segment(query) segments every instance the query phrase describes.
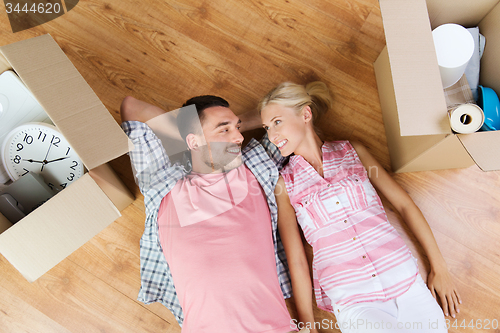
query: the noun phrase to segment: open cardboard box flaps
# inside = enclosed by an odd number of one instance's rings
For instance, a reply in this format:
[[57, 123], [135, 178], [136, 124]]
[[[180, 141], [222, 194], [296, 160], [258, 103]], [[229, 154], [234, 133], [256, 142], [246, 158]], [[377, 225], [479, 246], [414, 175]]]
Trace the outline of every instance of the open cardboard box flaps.
[[132, 148], [132, 144], [105, 107], [71, 62], [49, 34], [37, 37], [0, 47], [0, 51], [24, 83], [37, 99], [51, 119], [83, 161], [89, 172], [10, 228], [0, 234], [0, 253], [31, 282], [37, 279], [119, 217], [120, 211], [133, 201], [132, 195], [106, 163], [126, 153]]
[[481, 0], [475, 1], [459, 0], [384, 0], [379, 0], [387, 44], [374, 64], [393, 172], [405, 172], [468, 167], [476, 163], [483, 171], [500, 170], [500, 132], [479, 132], [471, 134], [453, 134], [450, 127], [445, 99], [432, 37], [432, 29], [444, 23], [456, 23], [468, 27], [479, 26], [481, 33], [486, 37], [486, 46], [481, 63], [481, 84], [500, 92], [500, 66], [496, 58], [500, 49], [500, 0]]

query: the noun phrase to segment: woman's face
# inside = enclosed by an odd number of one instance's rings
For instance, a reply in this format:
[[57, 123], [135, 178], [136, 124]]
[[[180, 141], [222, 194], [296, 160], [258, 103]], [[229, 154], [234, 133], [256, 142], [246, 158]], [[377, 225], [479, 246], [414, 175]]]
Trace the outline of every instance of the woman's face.
[[262, 109], [261, 113], [261, 117], [264, 129], [266, 129], [270, 141], [278, 147], [283, 156], [287, 156], [295, 152], [303, 140], [306, 134], [306, 130], [308, 123], [311, 119], [311, 111], [308, 105], [299, 112], [292, 108], [283, 106], [275, 103], [271, 103]]

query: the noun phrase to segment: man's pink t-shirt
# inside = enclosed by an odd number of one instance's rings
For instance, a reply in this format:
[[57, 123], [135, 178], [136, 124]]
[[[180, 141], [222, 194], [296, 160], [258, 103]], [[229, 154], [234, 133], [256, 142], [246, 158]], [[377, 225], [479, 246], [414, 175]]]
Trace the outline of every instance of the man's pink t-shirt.
[[216, 332], [282, 333], [290, 331], [291, 320], [278, 281], [273, 244], [270, 214], [264, 193], [255, 177], [246, 166], [243, 165], [226, 173], [220, 174], [202, 174], [192, 173], [177, 183], [175, 187], [162, 201], [158, 215], [158, 222], [161, 245], [172, 274], [176, 289], [184, 314], [183, 333], [205, 333]]

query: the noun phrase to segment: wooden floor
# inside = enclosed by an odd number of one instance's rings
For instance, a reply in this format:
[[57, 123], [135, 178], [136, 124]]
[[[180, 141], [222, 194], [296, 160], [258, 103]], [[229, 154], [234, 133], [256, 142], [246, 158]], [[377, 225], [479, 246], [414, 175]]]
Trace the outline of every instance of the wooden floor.
[[[64, 16], [36, 28], [12, 34], [6, 14], [0, 14], [0, 46], [46, 33], [51, 34], [119, 123], [119, 103], [128, 94], [169, 110], [176, 109], [191, 96], [202, 94], [218, 94], [228, 99], [234, 112], [239, 114], [255, 107], [259, 98], [277, 83], [288, 80], [304, 83], [319, 79], [328, 84], [335, 98], [334, 108], [322, 125], [323, 131], [335, 138], [361, 140], [386, 168], [391, 168], [372, 64], [385, 44], [378, 0], [243, 0], [239, 1], [151, 0], [80, 0], [79, 4]], [[181, 332], [179, 327], [167, 309], [159, 304], [145, 305], [136, 301], [139, 285], [139, 240], [143, 230], [144, 212], [142, 197], [134, 183], [128, 157], [123, 156], [110, 163], [136, 196], [136, 201], [122, 212], [123, 216], [31, 285], [0, 255], [0, 332], [79, 332], [83, 333], [100, 332]], [[472, 332], [480, 330], [467, 327], [474, 321], [500, 320], [500, 268], [497, 264], [500, 260], [500, 172], [483, 173], [476, 166], [467, 169], [399, 174], [394, 177], [408, 191], [427, 217], [464, 301], [452, 332]], [[399, 215], [384, 200], [390, 220], [402, 234], [419, 261], [422, 274], [427, 275], [428, 263], [401, 223]], [[335, 322], [334, 315], [317, 310], [316, 321]], [[295, 314], [293, 301], [288, 300], [290, 311]], [[324, 329], [320, 332], [336, 331]]]

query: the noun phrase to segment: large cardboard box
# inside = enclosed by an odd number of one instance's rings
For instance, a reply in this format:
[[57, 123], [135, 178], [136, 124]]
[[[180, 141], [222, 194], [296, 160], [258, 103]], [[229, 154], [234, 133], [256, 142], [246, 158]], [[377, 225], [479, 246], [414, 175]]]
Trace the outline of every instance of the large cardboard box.
[[480, 84], [491, 88], [500, 93], [500, 5], [499, 0], [390, 0], [379, 0], [386, 40], [386, 45], [374, 65], [393, 172], [405, 172], [468, 167], [476, 163], [483, 171], [500, 170], [500, 131], [490, 132], [478, 132], [471, 134], [453, 134], [450, 127], [445, 99], [440, 77], [431, 30], [444, 23], [456, 23], [468, 27], [479, 26], [480, 32], [486, 37], [486, 46], [481, 63]]
[[[80, 157], [89, 172], [62, 191], [24, 218], [0, 234], [0, 253], [31, 283], [49, 270], [119, 217], [121, 211], [133, 201], [133, 196], [106, 163], [111, 160], [128, 152], [132, 144], [105, 107], [71, 62], [49, 34], [0, 47], [1, 53], [34, 95], [57, 127]], [[0, 217], [0, 222], [5, 220]]]

